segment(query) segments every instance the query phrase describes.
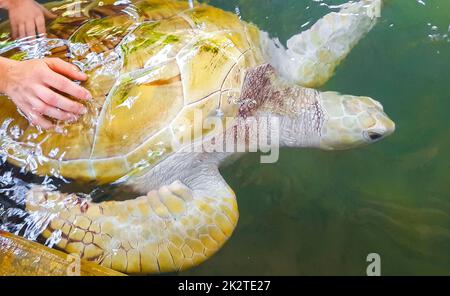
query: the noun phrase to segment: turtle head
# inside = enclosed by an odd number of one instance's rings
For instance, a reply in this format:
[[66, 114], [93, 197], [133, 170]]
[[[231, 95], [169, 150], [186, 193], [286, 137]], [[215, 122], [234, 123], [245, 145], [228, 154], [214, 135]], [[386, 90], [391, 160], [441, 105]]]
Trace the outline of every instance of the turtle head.
[[334, 92], [322, 92], [309, 88], [293, 85], [279, 76], [271, 65], [263, 65], [256, 68], [247, 74], [242, 95], [245, 101], [254, 102], [253, 108], [242, 103], [240, 110], [240, 115], [246, 118], [255, 114], [260, 118], [271, 117], [275, 116], [279, 121], [279, 138], [281, 146], [295, 148], [311, 147], [327, 150], [344, 150], [366, 145], [376, 142], [392, 134], [395, 129], [395, 124], [384, 112], [383, 107], [380, 103], [368, 97], [363, 97], [344, 95]]
[[328, 150], [342, 150], [354, 148], [376, 142], [392, 134], [395, 130], [395, 124], [384, 112], [383, 107], [380, 103], [368, 97], [362, 97], [343, 95], [333, 92], [324, 92], [319, 97], [319, 102], [324, 112], [324, 120], [321, 130], [319, 147]]

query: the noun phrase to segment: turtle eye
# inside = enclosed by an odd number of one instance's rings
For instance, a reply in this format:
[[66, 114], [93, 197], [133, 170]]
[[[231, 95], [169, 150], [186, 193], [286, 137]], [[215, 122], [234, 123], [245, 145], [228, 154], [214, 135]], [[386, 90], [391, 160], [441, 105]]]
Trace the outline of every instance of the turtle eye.
[[375, 132], [369, 132], [368, 135], [371, 140], [374, 141], [381, 139], [384, 136], [380, 134]]

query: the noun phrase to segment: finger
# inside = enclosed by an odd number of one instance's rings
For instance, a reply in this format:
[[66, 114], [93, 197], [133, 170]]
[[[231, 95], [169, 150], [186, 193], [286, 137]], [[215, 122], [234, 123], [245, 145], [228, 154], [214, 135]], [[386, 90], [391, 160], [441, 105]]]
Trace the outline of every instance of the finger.
[[34, 20], [27, 20], [26, 24], [25, 22], [25, 27], [26, 33], [25, 31], [26, 36], [32, 37], [29, 39], [34, 39], [36, 36], [35, 24]]
[[32, 125], [38, 126], [46, 130], [49, 130], [53, 128], [54, 126], [49, 120], [45, 119], [45, 117], [31, 110], [28, 113], [28, 118]]
[[75, 121], [78, 119], [76, 115], [66, 112], [63, 111], [57, 108], [51, 106], [38, 99], [36, 99], [29, 102], [32, 106], [32, 110], [40, 114], [45, 115], [49, 117], [64, 121]]
[[41, 5], [40, 6], [40, 7], [42, 11], [44, 14], [45, 18], [52, 19], [58, 18], [56, 17], [58, 16], [54, 14], [47, 9]]
[[18, 27], [16, 23], [10, 23], [11, 29], [11, 35], [13, 39], [16, 39], [18, 35]]
[[91, 99], [91, 94], [87, 90], [70, 80], [63, 76], [58, 74], [54, 74], [49, 81], [44, 81], [50, 86], [59, 91], [78, 99], [87, 100]]
[[29, 111], [29, 107], [27, 110], [27, 103], [26, 105], [25, 101], [19, 100], [13, 100], [13, 101], [17, 107], [19, 111], [19, 113], [23, 116], [27, 117], [28, 119], [28, 114], [27, 116], [26, 111]]
[[20, 102], [16, 102], [17, 107], [22, 111], [25, 116], [29, 121], [32, 125], [38, 126], [46, 130], [51, 129], [54, 127], [52, 123], [48, 120], [38, 113], [32, 110], [31, 106], [28, 105]]
[[51, 69], [56, 72], [65, 76], [72, 79], [79, 80], [83, 81], [87, 79], [87, 75], [80, 71], [79, 68], [72, 64], [57, 58], [48, 58], [44, 60], [49, 67]]
[[55, 92], [48, 88], [42, 88], [38, 89], [36, 93], [41, 100], [50, 106], [58, 108], [64, 111], [72, 113], [76, 115], [80, 114], [84, 114], [88, 111], [85, 106], [77, 102], [71, 100]]
[[39, 16], [35, 19], [35, 23], [38, 35], [40, 35], [40, 36], [46, 33], [45, 22], [45, 20], [43, 16]]
[[91, 99], [91, 95], [89, 91], [63, 76], [55, 73], [52, 73], [43, 78], [44, 82], [49, 86], [61, 92], [69, 95], [78, 99], [87, 100]]
[[18, 38], [21, 39], [25, 37], [26, 37], [26, 30], [25, 25], [24, 23], [20, 23], [18, 26]]

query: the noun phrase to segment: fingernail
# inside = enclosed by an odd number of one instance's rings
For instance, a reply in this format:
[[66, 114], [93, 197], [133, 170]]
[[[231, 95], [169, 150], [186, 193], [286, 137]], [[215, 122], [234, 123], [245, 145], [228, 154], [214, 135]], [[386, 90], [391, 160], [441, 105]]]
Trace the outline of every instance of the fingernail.
[[87, 108], [83, 107], [82, 111], [81, 109], [81, 114], [83, 114], [83, 115], [87, 113], [88, 112]]
[[87, 92], [85, 97], [87, 100], [91, 100], [92, 98], [92, 96], [90, 92]]

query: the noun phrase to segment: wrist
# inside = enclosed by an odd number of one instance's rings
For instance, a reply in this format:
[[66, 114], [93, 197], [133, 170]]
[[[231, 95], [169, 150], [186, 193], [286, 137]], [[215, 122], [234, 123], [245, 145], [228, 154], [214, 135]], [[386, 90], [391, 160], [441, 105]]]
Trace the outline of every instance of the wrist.
[[0, 73], [2, 73], [2, 77], [0, 79], [0, 93], [7, 94], [8, 94], [8, 90], [10, 82], [11, 74], [10, 74], [13, 67], [19, 62], [12, 60], [6, 58], [0, 57]]

